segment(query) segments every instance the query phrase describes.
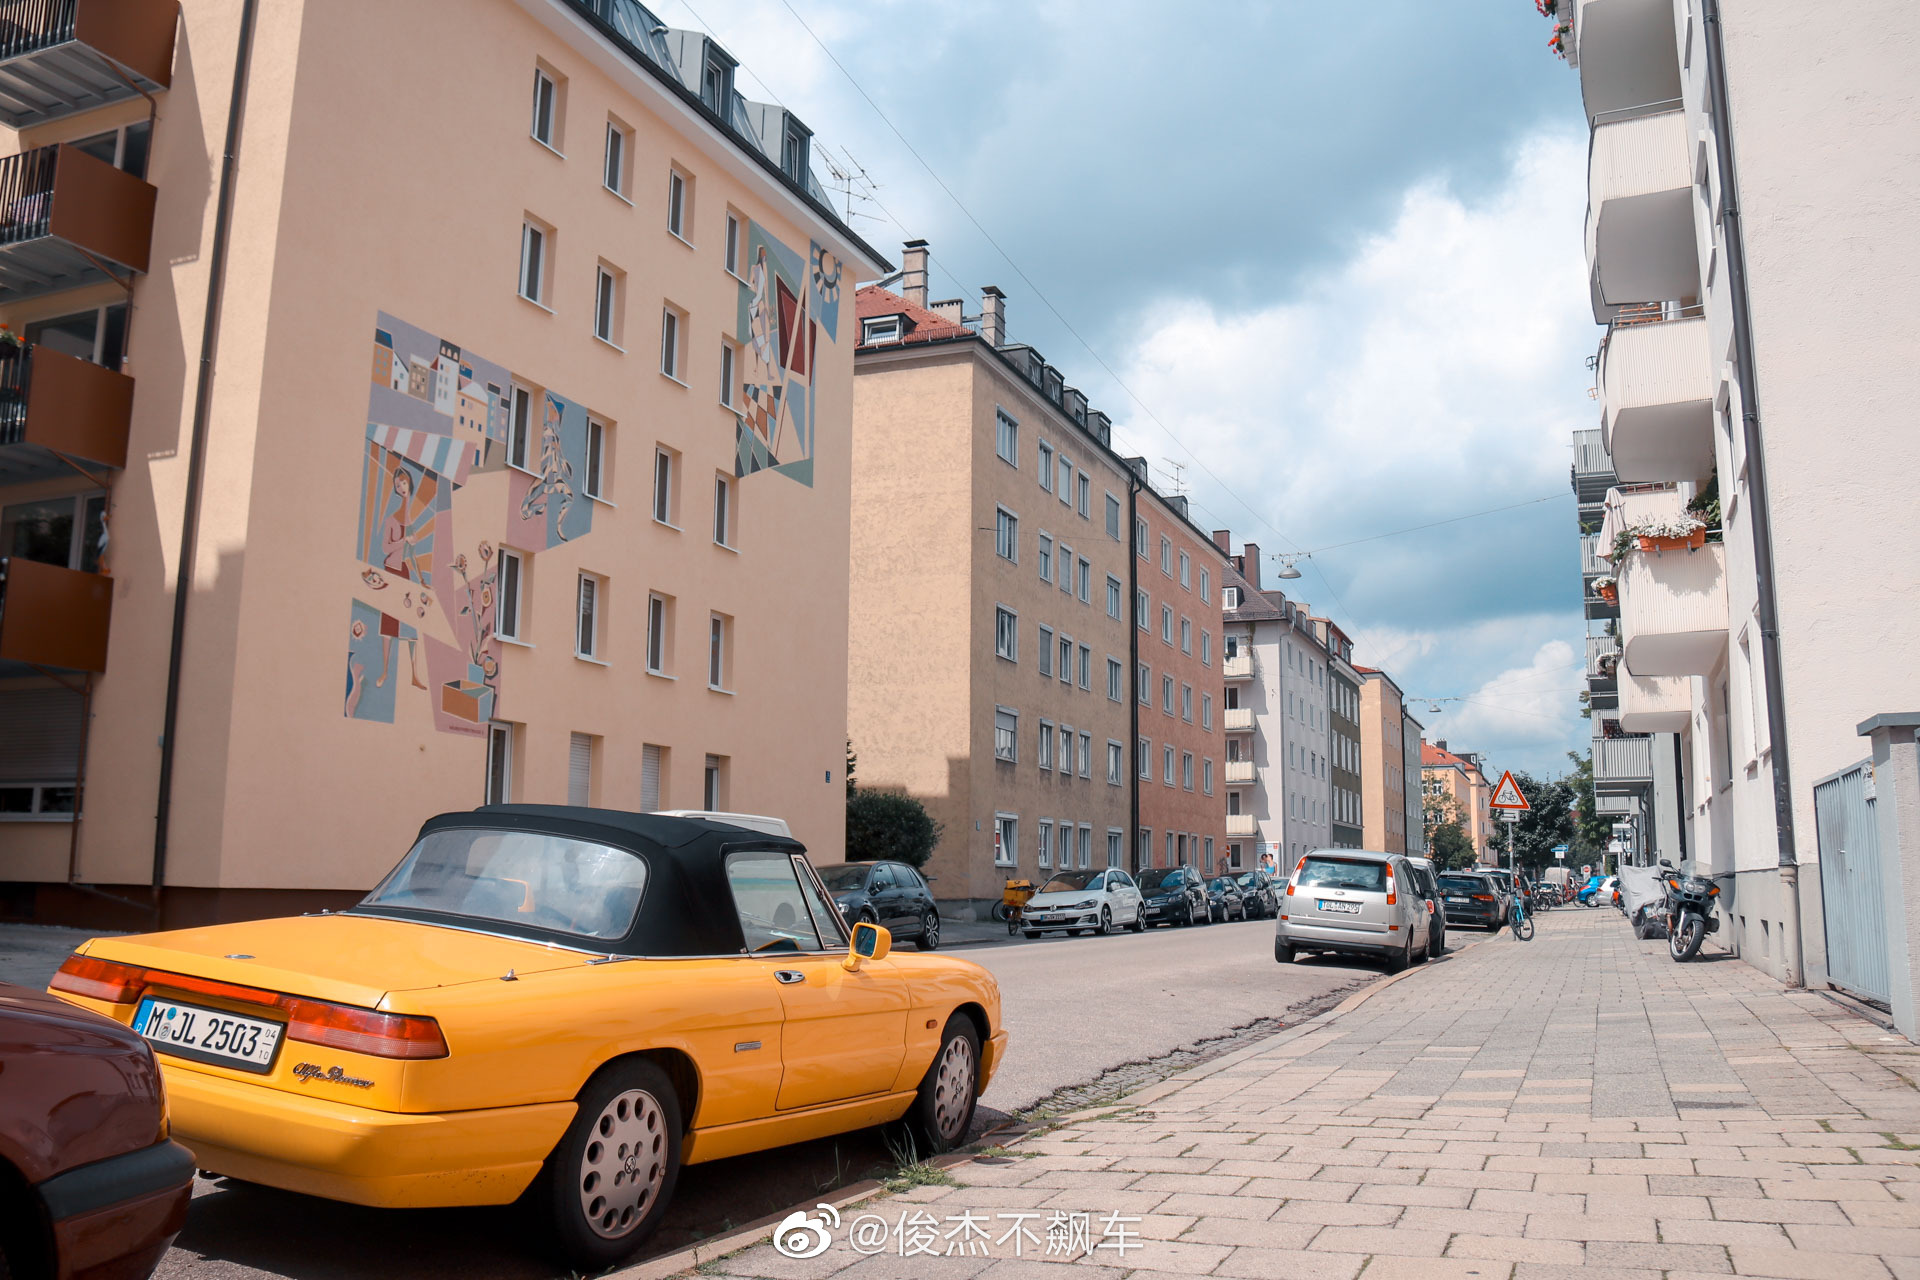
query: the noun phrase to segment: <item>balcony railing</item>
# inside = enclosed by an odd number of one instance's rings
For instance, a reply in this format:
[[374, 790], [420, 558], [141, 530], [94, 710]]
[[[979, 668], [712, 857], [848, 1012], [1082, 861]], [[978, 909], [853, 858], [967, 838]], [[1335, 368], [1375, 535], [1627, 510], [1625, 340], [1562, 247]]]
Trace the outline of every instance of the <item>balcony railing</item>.
[[1695, 237], [1692, 178], [1685, 116], [1677, 100], [1661, 113], [1595, 124], [1590, 152], [1586, 246], [1596, 320], [1608, 320], [1619, 307], [1658, 299], [1697, 297], [1700, 291], [1698, 255]]
[[1257, 833], [1255, 816], [1248, 814], [1227, 814], [1226, 819], [1226, 834], [1230, 837], [1251, 837]]
[[1229, 760], [1224, 763], [1224, 781], [1230, 785], [1245, 785], [1253, 783], [1255, 779], [1255, 763], [1250, 760]]
[[1586, 673], [1589, 680], [1613, 680], [1616, 675], [1620, 646], [1617, 637], [1604, 635], [1590, 636], [1586, 640]]
[[1582, 535], [1581, 540], [1581, 557], [1583, 578], [1592, 578], [1602, 576], [1612, 576], [1612, 566], [1598, 555], [1600, 540], [1598, 535]]
[[1251, 651], [1244, 651], [1224, 658], [1222, 664], [1222, 675], [1225, 680], [1250, 680], [1253, 675], [1253, 659]]
[[106, 281], [125, 283], [126, 274], [147, 271], [157, 192], [153, 186], [75, 147], [60, 144], [0, 158], [0, 304]]
[[14, 662], [57, 670], [105, 672], [107, 644], [112, 600], [112, 581], [109, 577], [15, 557], [0, 559], [0, 662]]
[[8, 458], [0, 473], [9, 483], [67, 469], [59, 459], [118, 469], [125, 467], [134, 379], [43, 345], [8, 349], [0, 347], [0, 453]]
[[1604, 783], [1626, 784], [1650, 782], [1652, 777], [1652, 739], [1644, 737], [1593, 738], [1593, 774], [1596, 785]]
[[1223, 710], [1222, 717], [1223, 729], [1228, 732], [1246, 732], [1254, 729], [1253, 714], [1251, 708], [1228, 708]]
[[1603, 429], [1619, 480], [1625, 482], [1694, 481], [1713, 469], [1713, 361], [1709, 352], [1707, 321], [1700, 306], [1665, 305], [1640, 314], [1627, 309], [1613, 321], [1598, 353]]
[[8, 0], [0, 9], [0, 122], [18, 130], [106, 104], [166, 89], [170, 82], [178, 8], [177, 0]]

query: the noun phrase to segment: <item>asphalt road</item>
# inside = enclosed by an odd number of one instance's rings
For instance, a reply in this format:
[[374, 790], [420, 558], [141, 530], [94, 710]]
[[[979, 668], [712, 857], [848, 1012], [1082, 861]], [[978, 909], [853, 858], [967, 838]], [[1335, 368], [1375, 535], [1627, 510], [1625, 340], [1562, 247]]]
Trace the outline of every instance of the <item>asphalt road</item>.
[[[1257, 921], [1101, 938], [1059, 938], [976, 947], [956, 953], [990, 968], [1000, 982], [1011, 1044], [1007, 1060], [983, 1099], [976, 1132], [1063, 1088], [1089, 1082], [1109, 1068], [1154, 1058], [1377, 976], [1378, 969], [1318, 959], [1281, 968], [1272, 961], [1272, 922]], [[302, 1280], [539, 1280], [566, 1275], [543, 1257], [536, 1228], [518, 1208], [401, 1211], [361, 1208], [218, 1179], [201, 1179], [185, 1230], [155, 1273], [164, 1280], [242, 1280], [270, 1276]], [[647, 1252], [664, 1252], [799, 1203], [893, 1162], [877, 1130], [690, 1168], [683, 1173], [668, 1220]]]

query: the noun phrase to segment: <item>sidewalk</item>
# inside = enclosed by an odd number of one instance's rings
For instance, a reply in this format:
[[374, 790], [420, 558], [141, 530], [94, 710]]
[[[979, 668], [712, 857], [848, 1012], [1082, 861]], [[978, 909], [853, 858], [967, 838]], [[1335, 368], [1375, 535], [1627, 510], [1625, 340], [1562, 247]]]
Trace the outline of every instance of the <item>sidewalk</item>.
[[1672, 1280], [1732, 1274], [1801, 1280], [1920, 1279], [1920, 1050], [1810, 992], [1788, 992], [1730, 957], [1676, 966], [1660, 942], [1637, 942], [1617, 913], [1556, 911], [1542, 917], [1533, 943], [1501, 935], [1349, 1001], [1347, 1007], [1057, 1128], [1016, 1143], [1014, 1154], [953, 1167], [958, 1186], [926, 1186], [848, 1209], [829, 1249], [813, 1258], [786, 1258], [766, 1244], [700, 1265], [701, 1274], [791, 1280], [935, 1277], [1029, 1280], [1209, 1275], [1290, 1280], [1440, 1280]]

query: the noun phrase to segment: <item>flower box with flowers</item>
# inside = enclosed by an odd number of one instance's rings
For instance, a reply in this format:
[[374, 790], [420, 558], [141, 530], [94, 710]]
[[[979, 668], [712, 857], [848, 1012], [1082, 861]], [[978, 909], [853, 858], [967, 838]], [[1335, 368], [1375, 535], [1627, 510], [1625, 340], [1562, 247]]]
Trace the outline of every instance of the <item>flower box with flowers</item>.
[[1618, 603], [1618, 588], [1616, 579], [1610, 576], [1603, 576], [1595, 579], [1593, 585], [1596, 595], [1608, 604], [1613, 605]]

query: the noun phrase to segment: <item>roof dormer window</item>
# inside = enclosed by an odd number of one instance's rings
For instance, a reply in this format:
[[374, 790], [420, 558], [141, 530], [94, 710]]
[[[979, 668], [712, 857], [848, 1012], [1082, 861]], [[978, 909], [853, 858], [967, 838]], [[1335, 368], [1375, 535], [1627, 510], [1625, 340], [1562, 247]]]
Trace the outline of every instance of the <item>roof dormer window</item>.
[[701, 85], [701, 99], [716, 114], [726, 117], [732, 90], [732, 69], [725, 62], [710, 55], [705, 64]]
[[862, 321], [862, 345], [872, 345], [900, 341], [904, 335], [903, 317], [897, 314], [885, 316], [867, 318]]
[[807, 170], [809, 135], [789, 119], [783, 138], [781, 161], [782, 170], [796, 182], [804, 182]]

